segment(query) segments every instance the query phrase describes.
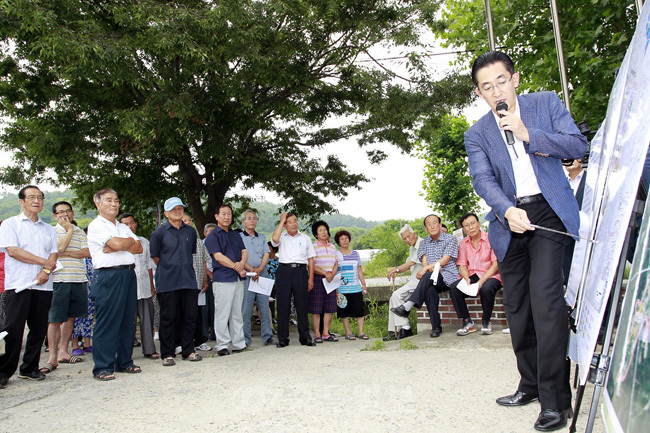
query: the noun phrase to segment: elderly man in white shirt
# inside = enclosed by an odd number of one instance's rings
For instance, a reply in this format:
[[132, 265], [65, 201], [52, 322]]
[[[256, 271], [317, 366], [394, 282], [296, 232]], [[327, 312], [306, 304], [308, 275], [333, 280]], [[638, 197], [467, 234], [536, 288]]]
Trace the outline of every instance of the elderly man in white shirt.
[[[279, 263], [275, 280], [278, 324], [278, 339], [277, 348], [289, 346], [289, 318], [291, 306], [291, 295], [294, 295], [294, 303], [297, 311], [299, 338], [301, 344], [307, 346], [316, 346], [310, 335], [307, 308], [307, 294], [313, 287], [314, 263], [315, 252], [310, 237], [298, 231], [298, 221], [296, 215], [292, 213], [282, 213], [278, 225], [272, 235], [272, 245], [279, 248]], [[282, 232], [285, 227], [286, 232]]]
[[422, 240], [414, 231], [409, 224], [406, 224], [400, 229], [399, 234], [403, 241], [409, 245], [409, 255], [405, 262], [389, 272], [388, 273], [388, 279], [395, 279], [397, 275], [411, 269], [411, 275], [407, 283], [392, 293], [389, 303], [388, 330], [389, 332], [388, 336], [384, 338], [384, 341], [406, 338], [413, 335], [408, 319], [397, 315], [389, 310], [405, 303], [416, 288], [419, 281], [416, 276], [422, 265], [418, 258], [417, 251]]
[[[55, 228], [41, 221], [38, 215], [43, 209], [44, 195], [37, 186], [29, 185], [19, 191], [18, 195], [22, 213], [16, 216], [6, 219], [0, 227], [0, 247], [6, 250], [5, 265], [5, 298], [6, 320], [0, 331], [5, 331], [9, 334], [5, 337], [6, 351], [0, 358], [0, 389], [5, 388], [9, 379], [15, 372], [18, 367], [25, 326], [28, 322], [29, 329], [22, 363], [19, 370], [18, 378], [33, 380], [43, 380], [46, 376], [39, 370], [40, 350], [48, 328], [48, 313], [52, 299], [53, 281], [50, 274], [56, 269], [58, 253]], [[32, 284], [29, 288], [18, 293], [16, 289]]]
[[142, 254], [143, 248], [137, 237], [126, 225], [116, 221], [119, 210], [119, 197], [113, 189], [105, 188], [96, 193], [93, 198], [99, 214], [88, 226], [88, 242], [94, 269], [91, 291], [95, 299], [96, 316], [93, 357], [95, 364], [93, 371], [94, 378], [101, 381], [107, 381], [115, 379], [114, 371], [129, 373], [141, 373], [141, 367], [134, 365], [131, 358], [134, 328], [134, 321], [137, 299], [137, 289], [134, 254]]

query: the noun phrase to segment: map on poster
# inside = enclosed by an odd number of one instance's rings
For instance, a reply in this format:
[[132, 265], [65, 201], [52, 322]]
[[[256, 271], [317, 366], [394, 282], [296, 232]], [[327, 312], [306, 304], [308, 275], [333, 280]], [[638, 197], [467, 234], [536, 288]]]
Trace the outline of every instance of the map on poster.
[[583, 241], [576, 243], [576, 249], [567, 294], [567, 303], [572, 304], [577, 300], [577, 333], [571, 337], [570, 357], [580, 366], [580, 381], [582, 385], [586, 382], [606, 304], [615, 276], [647, 151], [650, 140], [650, 124], [647, 120], [647, 115], [650, 111], [650, 53], [648, 49], [648, 31], [650, 6], [646, 3], [638, 22], [636, 31], [619, 72], [610, 98], [606, 120], [593, 140], [584, 196], [588, 203], [583, 202], [584, 217], [581, 236], [596, 240], [592, 247]]
[[621, 314], [608, 376], [604, 392], [603, 418], [608, 432], [640, 432], [647, 432], [650, 422], [650, 349], [650, 200], [647, 200], [642, 224]]

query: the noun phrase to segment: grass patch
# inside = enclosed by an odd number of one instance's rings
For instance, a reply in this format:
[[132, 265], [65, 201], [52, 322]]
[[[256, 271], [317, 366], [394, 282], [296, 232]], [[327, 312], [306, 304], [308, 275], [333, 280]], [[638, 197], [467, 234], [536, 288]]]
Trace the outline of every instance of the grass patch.
[[414, 350], [418, 348], [418, 346], [409, 339], [407, 338], [405, 339], [399, 340], [400, 342], [400, 350]]
[[385, 349], [386, 345], [384, 341], [380, 339], [377, 339], [370, 343], [366, 344], [365, 348], [361, 349], [361, 351], [380, 351]]
[[[369, 314], [365, 317], [364, 328], [364, 333], [371, 338], [382, 338], [388, 335], [388, 303], [380, 305], [375, 300], [369, 300], [367, 303]], [[329, 330], [339, 335], [345, 335], [345, 330], [342, 322], [335, 313]], [[409, 317], [409, 322], [414, 333], [417, 333], [417, 316], [415, 307]], [[357, 323], [356, 319], [350, 318], [350, 328], [352, 333], [359, 335]]]

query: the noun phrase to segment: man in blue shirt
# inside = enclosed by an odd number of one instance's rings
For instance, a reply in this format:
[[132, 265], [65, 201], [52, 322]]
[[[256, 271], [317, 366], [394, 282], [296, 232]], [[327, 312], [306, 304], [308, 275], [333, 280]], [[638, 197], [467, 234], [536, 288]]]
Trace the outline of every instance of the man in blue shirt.
[[240, 235], [248, 252], [248, 259], [244, 269], [248, 272], [253, 272], [257, 275], [253, 277], [247, 277], [244, 283], [243, 320], [243, 326], [246, 345], [250, 345], [252, 341], [251, 323], [251, 319], [253, 304], [257, 304], [260, 319], [262, 340], [265, 345], [273, 344], [273, 335], [271, 325], [269, 306], [269, 296], [262, 294], [250, 291], [249, 287], [251, 279], [257, 281], [260, 276], [269, 278], [266, 269], [270, 253], [266, 238], [263, 234], [259, 234], [255, 230], [258, 220], [257, 214], [252, 209], [247, 209], [242, 215], [242, 221], [244, 228]]
[[[458, 242], [455, 237], [442, 231], [442, 224], [439, 216], [432, 214], [424, 218], [424, 225], [429, 236], [421, 241], [417, 254], [422, 264], [422, 268], [417, 272], [416, 276], [420, 281], [413, 293], [405, 304], [391, 309], [392, 312], [401, 317], [408, 317], [410, 311], [413, 306], [420, 307], [426, 302], [432, 328], [430, 335], [433, 338], [439, 337], [442, 331], [440, 315], [438, 311], [439, 299], [439, 292], [449, 291], [449, 285], [457, 280], [458, 270], [456, 263], [458, 252]], [[432, 273], [435, 268], [437, 263], [440, 269], [438, 277], [435, 282], [431, 280]]]
[[[193, 228], [183, 223], [184, 206], [180, 198], [174, 197], [167, 200], [164, 205], [165, 215], [168, 221], [153, 232], [150, 238], [150, 247], [151, 257], [157, 266], [155, 275], [156, 291], [160, 307], [160, 348], [164, 366], [175, 366], [175, 345], [176, 333], [180, 334], [183, 360], [199, 361], [203, 358], [194, 351], [193, 339], [198, 311], [198, 293], [193, 263], [193, 255], [196, 251], [197, 232]], [[176, 314], [181, 314], [180, 329], [175, 329]]]
[[242, 307], [244, 291], [245, 266], [249, 257], [239, 233], [229, 228], [232, 221], [232, 209], [230, 205], [222, 204], [215, 215], [217, 226], [208, 236], [205, 243], [213, 259], [213, 289], [215, 301], [215, 317], [214, 324], [217, 341], [218, 356], [230, 355], [229, 346], [232, 341], [234, 354], [246, 348], [243, 328]]

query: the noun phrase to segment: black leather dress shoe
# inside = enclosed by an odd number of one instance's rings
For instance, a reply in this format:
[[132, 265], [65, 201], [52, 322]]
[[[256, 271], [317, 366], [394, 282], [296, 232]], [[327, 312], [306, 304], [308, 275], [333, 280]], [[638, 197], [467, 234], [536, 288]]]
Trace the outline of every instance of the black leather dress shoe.
[[436, 338], [440, 336], [442, 332], [442, 327], [440, 326], [435, 326], [437, 327], [433, 327], [430, 333], [430, 337], [432, 338]]
[[316, 342], [315, 344], [312, 340], [307, 340], [303, 342], [301, 342], [301, 345], [306, 346], [307, 346], [311, 347], [316, 346]]
[[223, 356], [230, 355], [230, 351], [229, 353], [228, 349], [224, 348], [225, 349], [222, 349], [217, 352], [218, 356]]
[[398, 335], [396, 339], [398, 340], [403, 339], [408, 337], [413, 336], [413, 332], [410, 328], [408, 329], [401, 328]]
[[391, 312], [401, 317], [408, 318], [410, 313], [410, 311], [407, 311], [404, 306], [405, 305], [400, 305], [397, 307], [391, 308]]
[[5, 389], [8, 383], [8, 379], [3, 377], [1, 378], [0, 379], [0, 389]]
[[559, 429], [565, 427], [567, 423], [567, 419], [573, 417], [573, 412], [571, 408], [562, 410], [550, 409], [542, 409], [538, 418], [534, 425], [534, 429], [541, 431], [554, 431]]
[[518, 391], [514, 393], [514, 394], [497, 398], [496, 401], [497, 404], [505, 406], [522, 406], [537, 400], [539, 396], [532, 394]]
[[391, 331], [390, 331], [388, 335], [381, 340], [385, 341], [389, 341], [396, 340], [396, 336], [395, 332]]
[[276, 345], [277, 348], [281, 348], [286, 347], [290, 344], [289, 343], [288, 341], [279, 341]]

